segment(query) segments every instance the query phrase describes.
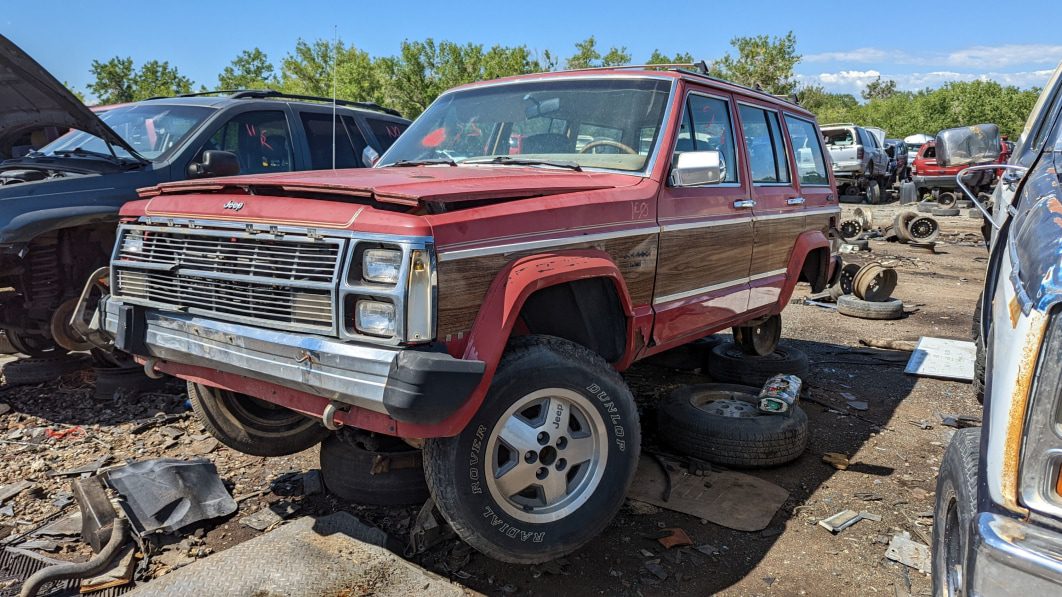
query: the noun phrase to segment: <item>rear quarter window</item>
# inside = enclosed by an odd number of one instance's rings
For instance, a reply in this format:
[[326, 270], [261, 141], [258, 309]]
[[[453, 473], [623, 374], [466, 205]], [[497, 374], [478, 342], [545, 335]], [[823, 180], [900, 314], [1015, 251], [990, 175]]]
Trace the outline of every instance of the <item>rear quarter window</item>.
[[819, 135], [813, 122], [787, 114], [785, 120], [797, 167], [798, 174], [802, 185], [815, 185], [828, 186], [829, 182], [825, 158]]

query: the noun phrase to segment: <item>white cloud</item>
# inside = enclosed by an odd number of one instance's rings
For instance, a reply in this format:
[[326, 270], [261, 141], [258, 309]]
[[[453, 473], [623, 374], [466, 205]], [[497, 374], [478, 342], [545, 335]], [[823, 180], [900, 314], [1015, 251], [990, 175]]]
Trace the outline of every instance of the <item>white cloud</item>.
[[816, 53], [803, 56], [802, 61], [809, 63], [835, 62], [853, 64], [887, 63], [956, 68], [973, 68], [996, 69], [1036, 65], [1057, 65], [1062, 59], [1062, 45], [1052, 44], [1004, 44], [996, 46], [980, 45], [947, 52], [923, 52], [913, 53], [906, 51], [866, 47], [847, 50]]
[[857, 97], [866, 85], [880, 77], [884, 80], [896, 80], [898, 89], [914, 91], [928, 87], [934, 88], [953, 81], [991, 80], [1006, 85], [1013, 85], [1024, 88], [1042, 86], [1046, 83], [1053, 71], [1049, 69], [1007, 73], [998, 72], [966, 73], [947, 70], [888, 74], [872, 69], [867, 70], [846, 70], [834, 72], [821, 72], [817, 74], [800, 74], [796, 77], [801, 83], [820, 85], [828, 91], [842, 93], [851, 93]]

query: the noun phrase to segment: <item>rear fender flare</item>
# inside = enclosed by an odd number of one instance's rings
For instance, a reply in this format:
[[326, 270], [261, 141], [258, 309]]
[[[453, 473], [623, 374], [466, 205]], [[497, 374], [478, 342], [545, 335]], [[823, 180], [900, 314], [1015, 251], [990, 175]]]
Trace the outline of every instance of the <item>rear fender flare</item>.
[[[789, 302], [807, 258], [813, 251], [824, 248], [829, 251], [830, 243], [825, 234], [820, 230], [813, 230], [805, 232], [798, 236], [791, 254], [787, 270], [786, 282], [780, 295], [777, 308], [779, 312]], [[834, 266], [831, 259], [827, 259], [825, 273], [828, 280], [831, 274], [830, 268]]]

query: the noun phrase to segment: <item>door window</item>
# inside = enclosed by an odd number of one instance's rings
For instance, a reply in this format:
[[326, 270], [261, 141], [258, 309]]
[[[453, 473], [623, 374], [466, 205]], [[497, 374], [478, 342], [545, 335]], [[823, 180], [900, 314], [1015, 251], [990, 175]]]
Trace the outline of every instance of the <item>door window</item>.
[[796, 161], [797, 171], [802, 185], [828, 185], [829, 181], [825, 164], [826, 164], [820, 140], [813, 123], [787, 114], [785, 119]]
[[365, 120], [376, 139], [380, 145], [379, 152], [383, 153], [398, 139], [408, 126], [408, 124], [399, 122], [370, 118], [366, 118]]
[[359, 159], [366, 145], [365, 141], [350, 116], [337, 116], [334, 122], [331, 114], [305, 112], [300, 115], [306, 133], [310, 151], [310, 168], [316, 170], [333, 168], [333, 133], [335, 142], [335, 168], [355, 168], [360, 166]]
[[221, 150], [233, 153], [238, 157], [241, 174], [277, 172], [292, 170], [292, 153], [289, 131], [284, 113], [280, 111], [258, 111], [239, 114], [222, 126], [208, 141], [203, 150]]
[[675, 154], [687, 151], [720, 151], [726, 169], [724, 182], [738, 182], [738, 171], [732, 122], [727, 101], [721, 99], [691, 94], [687, 101], [686, 112], [681, 123], [675, 150]]
[[753, 183], [790, 183], [788, 159], [782, 138], [777, 113], [750, 106], [741, 105], [739, 109], [742, 123], [742, 130], [748, 157]]

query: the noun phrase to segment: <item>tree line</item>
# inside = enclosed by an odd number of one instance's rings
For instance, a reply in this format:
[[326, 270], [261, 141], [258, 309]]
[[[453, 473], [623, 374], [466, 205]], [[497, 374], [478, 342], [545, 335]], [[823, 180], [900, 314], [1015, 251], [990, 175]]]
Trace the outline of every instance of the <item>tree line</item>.
[[[286, 93], [331, 97], [334, 88], [339, 99], [375, 102], [398, 110], [413, 119], [443, 91], [457, 85], [500, 77], [565, 69], [631, 65], [633, 54], [625, 47], [600, 47], [594, 35], [574, 44], [573, 52], [564, 59], [549, 50], [537, 51], [527, 46], [484, 45], [431, 39], [403, 41], [396, 56], [374, 56], [340, 40], [298, 40], [293, 50], [274, 63], [259, 47], [242, 51], [218, 75], [216, 83], [197, 85], [167, 61], [149, 60], [137, 67], [131, 57], [117, 57], [91, 62], [93, 80], [86, 89], [101, 104], [111, 104], [210, 89], [276, 89]], [[800, 85], [794, 69], [802, 57], [796, 51], [796, 36], [792, 32], [775, 38], [764, 35], [732, 38], [731, 51], [706, 64], [711, 75], [772, 93], [795, 97], [823, 122], [850, 122], [883, 127], [892, 137], [924, 132], [932, 134], [943, 128], [981, 122], [997, 122], [1005, 133], [1016, 137], [1039, 92], [986, 81], [958, 82], [916, 92], [898, 91], [894, 81], [873, 81], [862, 92], [862, 103], [852, 94], [831, 93], [816, 85]], [[692, 64], [695, 58], [688, 51], [669, 55], [655, 49], [643, 64]]]

